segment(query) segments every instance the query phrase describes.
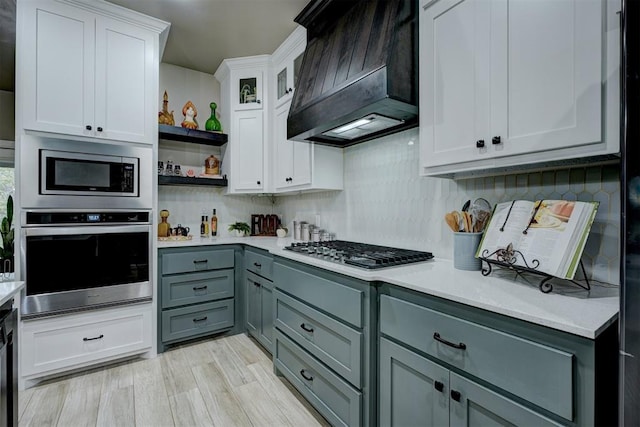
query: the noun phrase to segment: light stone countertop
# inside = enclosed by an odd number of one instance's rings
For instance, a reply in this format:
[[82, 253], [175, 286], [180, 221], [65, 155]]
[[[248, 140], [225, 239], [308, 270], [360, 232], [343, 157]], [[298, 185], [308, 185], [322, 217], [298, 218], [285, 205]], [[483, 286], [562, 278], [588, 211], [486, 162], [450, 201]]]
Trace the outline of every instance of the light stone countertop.
[[482, 309], [591, 339], [595, 338], [617, 319], [619, 308], [619, 286], [591, 283], [591, 290], [587, 291], [574, 285], [553, 282], [554, 289], [551, 293], [545, 294], [538, 289], [539, 278], [532, 276], [528, 279], [517, 278], [514, 272], [506, 270], [495, 270], [487, 278], [478, 271], [455, 270], [451, 261], [437, 258], [425, 262], [376, 270], [367, 270], [322, 260], [282, 249], [293, 241], [289, 238], [261, 237], [235, 237], [203, 238], [195, 237], [189, 242], [158, 242], [158, 248], [199, 246], [208, 245], [241, 244], [265, 250], [275, 255], [366, 281], [379, 281]]
[[21, 281], [0, 281], [0, 306], [10, 300], [25, 286], [25, 282]]

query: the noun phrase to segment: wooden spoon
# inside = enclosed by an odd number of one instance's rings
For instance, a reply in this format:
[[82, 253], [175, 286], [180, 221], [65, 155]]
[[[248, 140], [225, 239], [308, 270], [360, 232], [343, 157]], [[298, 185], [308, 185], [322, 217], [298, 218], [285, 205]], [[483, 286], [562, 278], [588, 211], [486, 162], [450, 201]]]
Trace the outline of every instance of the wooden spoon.
[[453, 214], [452, 212], [445, 214], [445, 220], [447, 224], [454, 232], [458, 232], [458, 224], [457, 220]]

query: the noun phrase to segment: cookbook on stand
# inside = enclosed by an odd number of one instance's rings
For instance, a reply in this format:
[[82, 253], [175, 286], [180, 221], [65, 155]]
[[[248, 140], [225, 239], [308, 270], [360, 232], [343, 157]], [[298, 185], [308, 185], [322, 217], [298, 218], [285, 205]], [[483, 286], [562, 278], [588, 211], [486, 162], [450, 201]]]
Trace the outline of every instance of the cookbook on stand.
[[560, 278], [573, 279], [579, 264], [599, 203], [558, 200], [540, 200], [536, 201], [514, 200], [496, 205], [492, 216], [477, 250], [476, 257], [495, 259], [508, 248], [519, 252], [521, 256], [513, 256], [508, 263], [528, 268], [535, 259], [539, 262], [535, 270]]

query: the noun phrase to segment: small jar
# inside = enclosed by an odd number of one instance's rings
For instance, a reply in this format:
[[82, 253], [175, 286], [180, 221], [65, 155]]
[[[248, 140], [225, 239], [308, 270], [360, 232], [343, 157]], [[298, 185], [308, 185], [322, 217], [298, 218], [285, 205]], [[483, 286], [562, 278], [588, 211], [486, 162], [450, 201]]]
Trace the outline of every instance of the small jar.
[[319, 242], [320, 240], [320, 229], [316, 227], [314, 227], [311, 233], [311, 240], [314, 242]]
[[330, 239], [330, 233], [326, 230], [320, 230], [321, 233], [320, 238], [321, 241], [329, 241]]
[[304, 222], [301, 225], [301, 229], [300, 240], [304, 242], [308, 242], [309, 240], [309, 224]]

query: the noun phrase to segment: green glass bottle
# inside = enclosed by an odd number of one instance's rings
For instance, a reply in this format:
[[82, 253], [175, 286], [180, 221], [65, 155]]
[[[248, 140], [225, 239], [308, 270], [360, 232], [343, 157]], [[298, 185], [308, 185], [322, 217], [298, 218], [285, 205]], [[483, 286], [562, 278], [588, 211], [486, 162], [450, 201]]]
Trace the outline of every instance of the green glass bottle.
[[216, 131], [220, 132], [222, 131], [222, 127], [220, 122], [217, 118], [216, 116], [216, 112], [217, 104], [213, 102], [209, 104], [211, 109], [211, 114], [210, 118], [206, 121], [205, 125], [205, 129], [208, 131]]

